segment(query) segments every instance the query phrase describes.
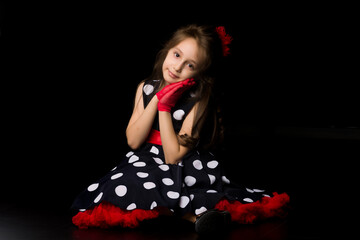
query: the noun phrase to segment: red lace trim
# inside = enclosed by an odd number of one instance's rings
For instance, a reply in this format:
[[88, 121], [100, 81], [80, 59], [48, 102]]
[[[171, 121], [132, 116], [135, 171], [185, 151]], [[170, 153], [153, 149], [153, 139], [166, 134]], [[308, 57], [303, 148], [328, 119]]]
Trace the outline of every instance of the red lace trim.
[[243, 204], [237, 201], [233, 201], [229, 202], [228, 200], [224, 199], [217, 203], [215, 207], [217, 209], [223, 211], [225, 210], [230, 212], [232, 220], [241, 224], [246, 224], [253, 223], [256, 221], [276, 217], [282, 218], [287, 216], [287, 207], [290, 200], [289, 196], [285, 193], [279, 194], [275, 192], [273, 197], [264, 197], [259, 201], [256, 202]]

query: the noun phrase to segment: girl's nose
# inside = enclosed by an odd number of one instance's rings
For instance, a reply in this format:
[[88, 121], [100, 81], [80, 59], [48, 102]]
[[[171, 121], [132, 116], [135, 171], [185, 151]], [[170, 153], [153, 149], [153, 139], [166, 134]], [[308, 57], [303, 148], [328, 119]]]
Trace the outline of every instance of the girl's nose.
[[174, 65], [174, 70], [179, 73], [181, 73], [182, 67], [182, 63], [178, 63], [180, 64]]

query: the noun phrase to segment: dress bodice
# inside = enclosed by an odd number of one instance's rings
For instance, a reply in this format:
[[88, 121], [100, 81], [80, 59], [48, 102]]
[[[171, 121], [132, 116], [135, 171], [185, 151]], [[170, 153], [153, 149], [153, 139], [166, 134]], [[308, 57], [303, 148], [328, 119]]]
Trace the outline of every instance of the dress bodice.
[[[186, 91], [176, 104], [172, 110], [171, 109], [172, 120], [175, 132], [178, 133], [180, 130], [182, 126], [183, 122], [187, 115], [191, 110], [195, 103], [193, 91], [192, 93], [191, 89], [188, 91]], [[143, 94], [144, 108], [147, 108], [146, 107], [158, 90], [158, 88], [160, 84], [160, 80], [146, 80], [144, 83], [143, 90]], [[159, 131], [159, 128], [158, 113], [154, 121], [153, 126], [152, 128]]]

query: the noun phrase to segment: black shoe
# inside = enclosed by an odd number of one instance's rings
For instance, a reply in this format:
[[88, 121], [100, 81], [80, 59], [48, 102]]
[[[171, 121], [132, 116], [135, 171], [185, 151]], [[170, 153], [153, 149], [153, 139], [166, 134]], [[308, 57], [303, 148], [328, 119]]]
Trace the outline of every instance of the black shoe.
[[210, 234], [222, 232], [228, 227], [231, 221], [231, 216], [229, 212], [227, 211], [220, 211], [215, 209], [207, 211], [198, 217], [197, 218], [195, 222], [195, 231], [199, 234]]

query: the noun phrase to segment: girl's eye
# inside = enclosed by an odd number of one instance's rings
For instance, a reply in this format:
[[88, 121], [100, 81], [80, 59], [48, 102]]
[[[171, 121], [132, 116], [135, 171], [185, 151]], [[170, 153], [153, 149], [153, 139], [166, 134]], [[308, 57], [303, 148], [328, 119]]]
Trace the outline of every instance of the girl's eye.
[[176, 58], [180, 57], [180, 54], [176, 52], [175, 51], [174, 55]]
[[194, 65], [190, 64], [188, 64], [188, 67], [192, 69], [194, 69]]

